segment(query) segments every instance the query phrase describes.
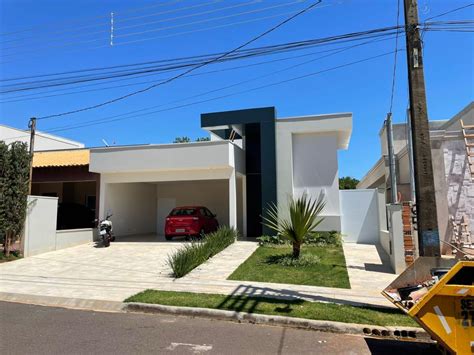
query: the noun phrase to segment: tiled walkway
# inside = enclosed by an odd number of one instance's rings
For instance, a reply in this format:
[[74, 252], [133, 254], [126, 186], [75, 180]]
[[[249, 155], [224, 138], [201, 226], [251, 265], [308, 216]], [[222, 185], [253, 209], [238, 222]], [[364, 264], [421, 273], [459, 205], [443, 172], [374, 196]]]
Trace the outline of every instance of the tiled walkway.
[[380, 306], [391, 306], [379, 293], [396, 276], [387, 272], [386, 266], [382, 261], [375, 246], [365, 245], [345, 244], [344, 247], [352, 289], [348, 289], [225, 280], [240, 264], [248, 258], [257, 247], [256, 242], [238, 241], [182, 279], [175, 280], [170, 277], [170, 270], [166, 263], [167, 256], [182, 244], [173, 242], [113, 243], [110, 248], [96, 248], [90, 244], [44, 254], [8, 263], [0, 264], [0, 299], [7, 299], [6, 294], [11, 293], [33, 296], [47, 296], [68, 299], [72, 298], [104, 301], [122, 301], [129, 296], [146, 289], [150, 289], [226, 294], [245, 294], [287, 297], [297, 297], [313, 301], [322, 301]]

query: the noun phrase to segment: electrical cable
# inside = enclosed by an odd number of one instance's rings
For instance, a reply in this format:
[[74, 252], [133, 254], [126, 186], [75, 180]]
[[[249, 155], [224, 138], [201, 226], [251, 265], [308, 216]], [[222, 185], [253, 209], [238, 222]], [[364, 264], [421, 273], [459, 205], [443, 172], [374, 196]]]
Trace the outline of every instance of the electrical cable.
[[[184, 0], [175, 0], [164, 3], [161, 3], [145, 7], [142, 7], [130, 10], [126, 10], [119, 13], [131, 13], [154, 7], [158, 7], [171, 5], [182, 1]], [[43, 24], [42, 25], [38, 25], [17, 31], [5, 33], [0, 33], [0, 36], [6, 36], [15, 34], [19, 33], [28, 32], [32, 30], [38, 29], [42, 30], [46, 27], [47, 29], [47, 25]], [[77, 27], [73, 29], [64, 29], [52, 33], [62, 33], [72, 31], [76, 31], [79, 29], [81, 29], [93, 27], [97, 27], [98, 25], [82, 27]], [[62, 23], [67, 24], [69, 28], [70, 28], [71, 23], [77, 22], [81, 23], [80, 22], [84, 20], [67, 19], [69, 20], [57, 21], [53, 23]], [[109, 19], [111, 15], [102, 15], [100, 16], [89, 17], [86, 19]], [[27, 38], [32, 38], [31, 36]], [[186, 8], [182, 9], [185, 10]]]
[[257, 36], [224, 54], [214, 59], [205, 62], [173, 77], [167, 80], [130, 93], [104, 102], [94, 105], [74, 110], [56, 114], [49, 115], [38, 118], [38, 120], [42, 120], [55, 117], [65, 116], [101, 107], [130, 97], [150, 90], [158, 86], [166, 84], [176, 80], [196, 70], [221, 59], [256, 41], [281, 27], [301, 15], [309, 11], [321, 3], [322, 0], [318, 0], [312, 4], [288, 18]]
[[[282, 44], [255, 48], [238, 51], [234, 54], [229, 56], [220, 61], [225, 61], [255, 56], [265, 55], [271, 53], [279, 53], [295, 49], [333, 43], [337, 42], [342, 43], [374, 37], [389, 35], [400, 29], [394, 26], [390, 27], [346, 34], [316, 39]], [[214, 54], [199, 56], [197, 58], [202, 58], [202, 62], [189, 60], [184, 61], [185, 65], [178, 64], [174, 66], [155, 66], [144, 68], [140, 68], [132, 72], [128, 69], [122, 72], [118, 70], [117, 75], [98, 76], [90, 78], [91, 74], [61, 78], [57, 78], [32, 82], [26, 82], [7, 85], [2, 85], [2, 87], [8, 89], [1, 92], [2, 94], [20, 91], [45, 88], [52, 86], [68, 85], [91, 81], [103, 80], [117, 77], [135, 75], [195, 65], [205, 61], [214, 60], [217, 55], [222, 55], [222, 53]], [[57, 74], [46, 74], [34, 76], [35, 77], [53, 76]], [[23, 80], [30, 77], [23, 77], [21, 78], [11, 78], [7, 80]], [[79, 72], [86, 72], [87, 69], [79, 71], [73, 71], [70, 73]], [[179, 59], [169, 60], [176, 63]], [[34, 86], [24, 87], [27, 83]], [[66, 81], [57, 82], [62, 79], [68, 79]], [[93, 72], [100, 69], [92, 68]], [[104, 73], [103, 75], [110, 73]]]
[[469, 7], [474, 6], [474, 3], [470, 3], [470, 4], [460, 7], [456, 8], [440, 14], [430, 17], [424, 20], [424, 22], [426, 22], [432, 19], [444, 16], [448, 14], [462, 10]]
[[[390, 100], [389, 113], [391, 114], [392, 112], [394, 97], [396, 78], [397, 59], [398, 55], [398, 42], [399, 32], [397, 29], [397, 33], [395, 39], [395, 49], [394, 58], [393, 73], [392, 77], [391, 94]], [[397, 14], [396, 19], [397, 27], [399, 26], [400, 14], [400, 0], [398, 0], [397, 3]]]
[[309, 77], [321, 74], [346, 67], [393, 54], [393, 51], [369, 57], [359, 60], [328, 68], [322, 70], [283, 80], [244, 90], [207, 99], [176, 106], [169, 108], [146, 113], [127, 117], [116, 118], [114, 117], [124, 116], [124, 114], [108, 117], [107, 119], [93, 120], [86, 122], [84, 124], [64, 126], [55, 128], [48, 131], [50, 133], [86, 127], [133, 118], [142, 117], [157, 113], [169, 111], [185, 107], [193, 106], [199, 104], [217, 100], [251, 92], [263, 89], [264, 88], [275, 86]]
[[[337, 54], [348, 49], [351, 49], [360, 46], [377, 42], [384, 41], [391, 39], [390, 37], [380, 39], [372, 40], [358, 44], [344, 47], [345, 48], [338, 48], [327, 50], [303, 54], [303, 55], [294, 56], [276, 59], [267, 61], [239, 66], [228, 68], [221, 69], [188, 75], [191, 77], [205, 75], [226, 71], [239, 69], [271, 63], [294, 59], [313, 55], [318, 54], [330, 52], [335, 52], [334, 54]], [[5, 103], [27, 101], [60, 96], [77, 94], [89, 92], [100, 91], [104, 90], [144, 84], [155, 82], [157, 81], [156, 80], [150, 81], [130, 84], [126, 85], [121, 85], [104, 88], [100, 88], [89, 90], [85, 90], [67, 93], [58, 94], [52, 95], [48, 95], [37, 97], [32, 97], [24, 99], [20, 99], [4, 101], [0, 102], [1, 104]], [[321, 57], [324, 58], [333, 54], [329, 54], [329, 55]], [[271, 72], [274, 74], [280, 72], [279, 71], [275, 72]], [[155, 105], [150, 108], [156, 107]]]

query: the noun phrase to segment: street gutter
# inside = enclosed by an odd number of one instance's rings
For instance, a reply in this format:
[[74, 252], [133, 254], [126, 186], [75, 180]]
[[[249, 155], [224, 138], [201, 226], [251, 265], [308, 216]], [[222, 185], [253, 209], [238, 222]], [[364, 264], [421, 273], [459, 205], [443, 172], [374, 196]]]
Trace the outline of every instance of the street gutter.
[[383, 326], [348, 323], [329, 321], [313, 320], [300, 318], [269, 315], [241, 312], [213, 309], [192, 307], [182, 307], [154, 304], [131, 302], [124, 304], [123, 311], [131, 313], [140, 313], [163, 314], [180, 316], [197, 317], [220, 320], [232, 321], [240, 323], [247, 323], [312, 330], [335, 333], [378, 337], [390, 339], [428, 342], [432, 342], [431, 338], [422, 328], [412, 327]]

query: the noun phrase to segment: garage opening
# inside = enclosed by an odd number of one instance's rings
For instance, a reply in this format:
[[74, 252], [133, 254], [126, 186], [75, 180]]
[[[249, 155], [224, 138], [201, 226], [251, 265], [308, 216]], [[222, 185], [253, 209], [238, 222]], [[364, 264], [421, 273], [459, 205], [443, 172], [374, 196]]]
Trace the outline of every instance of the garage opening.
[[[164, 231], [166, 218], [173, 208], [181, 206], [205, 206], [215, 215], [220, 225], [229, 225], [230, 215], [229, 190], [229, 179], [220, 179], [216, 180], [203, 180], [156, 182], [124, 183], [106, 183], [106, 192], [105, 211], [113, 213], [112, 220], [117, 238], [126, 237], [127, 241], [135, 239], [139, 241], [155, 241], [164, 239]], [[237, 177], [236, 182], [236, 191], [237, 227], [241, 233], [244, 229], [244, 204], [243, 191], [244, 177]]]

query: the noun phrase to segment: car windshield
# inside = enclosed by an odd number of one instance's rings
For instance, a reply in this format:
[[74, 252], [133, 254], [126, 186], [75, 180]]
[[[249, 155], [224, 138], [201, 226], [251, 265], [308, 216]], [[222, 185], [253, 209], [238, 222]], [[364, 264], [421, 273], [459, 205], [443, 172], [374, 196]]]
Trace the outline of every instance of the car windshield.
[[182, 208], [178, 209], [174, 209], [170, 214], [172, 216], [191, 216], [196, 214], [196, 209], [194, 208]]

